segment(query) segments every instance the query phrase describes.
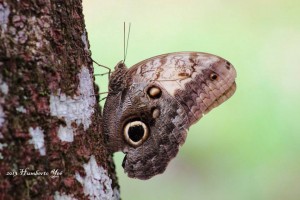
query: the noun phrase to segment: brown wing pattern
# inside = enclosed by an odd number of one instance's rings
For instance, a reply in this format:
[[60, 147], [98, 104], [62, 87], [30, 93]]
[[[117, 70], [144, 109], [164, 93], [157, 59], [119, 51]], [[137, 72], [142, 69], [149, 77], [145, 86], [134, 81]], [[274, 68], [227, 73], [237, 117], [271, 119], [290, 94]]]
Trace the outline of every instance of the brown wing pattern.
[[[218, 56], [206, 53], [194, 52], [180, 52], [174, 53], [165, 54], [150, 58], [136, 64], [127, 71], [133, 79], [133, 82], [138, 81], [141, 77], [144, 79], [157, 84], [163, 88], [183, 106], [189, 117], [190, 125], [194, 123], [213, 108], [219, 105], [231, 96], [235, 92], [236, 86], [235, 84], [236, 72], [233, 66], [226, 60]], [[211, 74], [215, 74], [218, 76], [216, 80], [211, 79]]]
[[206, 113], [226, 100], [235, 92], [235, 81], [236, 73], [234, 67], [226, 60], [217, 56], [205, 53], [189, 52], [179, 52], [156, 56], [143, 61], [135, 65], [129, 69], [122, 63], [117, 64], [116, 70], [112, 75], [110, 81], [110, 90], [104, 109], [104, 131], [107, 136], [109, 150], [112, 152], [119, 151], [123, 151], [126, 155], [123, 161], [123, 166], [129, 177], [144, 179], [148, 179], [157, 174], [164, 172], [170, 160], [175, 157], [178, 152], [179, 148], [185, 141], [188, 128]]

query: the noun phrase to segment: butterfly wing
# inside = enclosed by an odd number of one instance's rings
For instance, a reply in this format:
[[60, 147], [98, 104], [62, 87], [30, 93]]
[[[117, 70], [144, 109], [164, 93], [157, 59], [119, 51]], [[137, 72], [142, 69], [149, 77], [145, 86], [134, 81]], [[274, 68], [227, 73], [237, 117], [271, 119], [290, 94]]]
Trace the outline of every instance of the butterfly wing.
[[[197, 121], [205, 114], [215, 107], [219, 105], [232, 96], [236, 88], [235, 80], [236, 76], [236, 71], [232, 65], [226, 60], [218, 56], [206, 53], [196, 52], [180, 52], [174, 53], [165, 54], [150, 58], [136, 64], [128, 70], [131, 77], [136, 77], [136, 79], [144, 78], [159, 85], [162, 89], [163, 88], [183, 106], [185, 111], [189, 117], [189, 125], [191, 125]], [[216, 75], [216, 79], [214, 81], [212, 75]]]
[[[124, 66], [118, 67], [111, 78], [110, 87], [115, 89], [108, 95], [107, 102], [104, 109], [104, 120], [106, 125], [104, 131], [108, 136], [108, 143], [112, 152], [120, 150], [124, 152], [126, 156], [123, 161], [123, 166], [129, 177], [144, 179], [148, 179], [155, 175], [163, 172], [166, 168], [170, 160], [175, 157], [178, 152], [179, 146], [183, 144], [186, 138], [188, 128], [194, 123], [201, 118], [202, 115], [228, 98], [232, 95], [235, 89], [235, 78], [236, 74], [234, 68], [225, 60], [217, 56], [205, 53], [187, 52], [180, 52], [178, 53], [166, 54], [147, 59], [135, 65], [131, 68], [127, 70]], [[116, 87], [118, 81], [118, 87]]]

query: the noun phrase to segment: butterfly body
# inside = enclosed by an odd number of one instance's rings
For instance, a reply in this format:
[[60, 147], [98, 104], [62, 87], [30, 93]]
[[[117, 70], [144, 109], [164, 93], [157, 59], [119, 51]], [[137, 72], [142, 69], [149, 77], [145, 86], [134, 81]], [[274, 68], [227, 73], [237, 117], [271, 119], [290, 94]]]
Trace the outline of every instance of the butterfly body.
[[104, 109], [104, 132], [107, 137], [109, 152], [123, 151], [126, 155], [123, 161], [123, 166], [129, 177], [144, 179], [148, 179], [155, 175], [163, 172], [166, 168], [170, 160], [175, 157], [178, 152], [179, 148], [185, 141], [188, 128], [202, 117], [202, 115], [223, 102], [231, 96], [235, 90], [235, 82], [236, 72], [233, 66], [229, 62], [222, 58], [211, 54], [194, 52], [180, 52], [176, 53], [166, 54], [147, 59], [135, 65], [128, 69], [123, 62], [118, 63], [110, 78], [109, 88], [109, 92]]

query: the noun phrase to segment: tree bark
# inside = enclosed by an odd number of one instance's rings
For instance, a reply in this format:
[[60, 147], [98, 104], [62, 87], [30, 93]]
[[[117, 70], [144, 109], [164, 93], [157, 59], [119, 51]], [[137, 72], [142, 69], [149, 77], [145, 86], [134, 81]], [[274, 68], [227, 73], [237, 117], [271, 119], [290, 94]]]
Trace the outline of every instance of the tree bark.
[[94, 82], [90, 50], [82, 12], [82, 4], [80, 0], [22, 0], [18, 1], [0, 0], [0, 199], [119, 199], [119, 189], [112, 159], [106, 149], [104, 136], [102, 132], [102, 121], [101, 112], [96, 95], [98, 89]]

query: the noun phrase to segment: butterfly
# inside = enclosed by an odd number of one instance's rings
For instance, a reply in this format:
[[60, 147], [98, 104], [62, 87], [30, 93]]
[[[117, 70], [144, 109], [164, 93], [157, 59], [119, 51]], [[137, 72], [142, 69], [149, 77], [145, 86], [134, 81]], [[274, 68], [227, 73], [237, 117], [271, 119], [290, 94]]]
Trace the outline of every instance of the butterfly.
[[103, 117], [104, 122], [103, 131], [106, 136], [108, 149], [111, 153], [121, 151], [126, 154], [123, 160], [122, 166], [129, 177], [141, 179], [148, 179], [156, 175], [164, 172], [168, 164], [177, 154], [180, 146], [184, 144], [189, 127], [198, 121], [205, 114], [225, 101], [233, 95], [236, 89], [236, 70], [228, 61], [218, 56], [206, 53], [194, 52], [179, 52], [160, 55], [147, 59], [127, 68], [123, 61], [119, 62], [115, 67], [115, 71], [111, 74], [109, 82], [109, 91], [106, 102], [104, 106]]

